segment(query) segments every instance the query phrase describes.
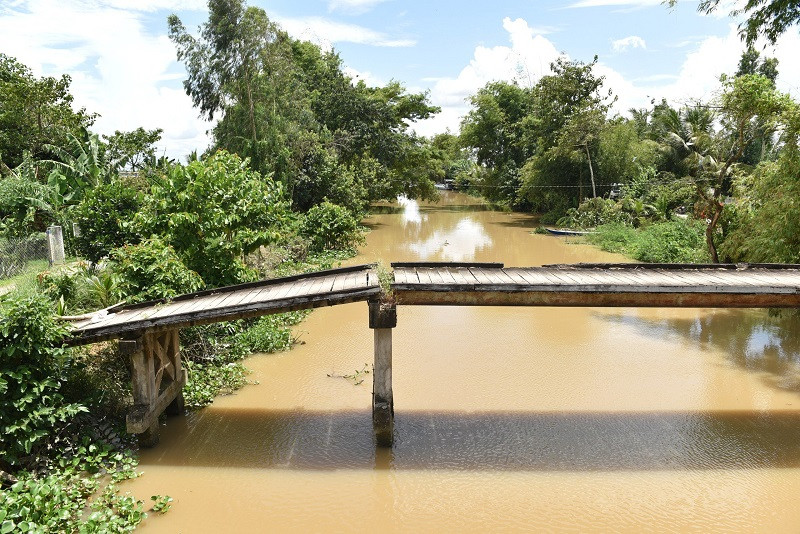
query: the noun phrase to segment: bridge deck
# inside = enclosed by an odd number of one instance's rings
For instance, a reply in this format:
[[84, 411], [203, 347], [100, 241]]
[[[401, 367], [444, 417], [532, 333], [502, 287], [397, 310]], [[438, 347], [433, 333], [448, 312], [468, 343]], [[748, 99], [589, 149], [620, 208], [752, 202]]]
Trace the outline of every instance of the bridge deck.
[[381, 291], [377, 274], [372, 265], [362, 265], [221, 288], [184, 295], [169, 301], [159, 301], [116, 307], [74, 324], [72, 330], [73, 337], [70, 343], [81, 344], [122, 337], [130, 333], [162, 328], [169, 329], [311, 308], [358, 301], [365, 301], [378, 295]]
[[539, 306], [630, 306], [653, 307], [722, 307], [731, 308], [754, 307], [800, 307], [800, 265], [705, 265], [623, 264], [593, 264], [559, 265], [525, 268], [502, 268], [502, 264], [478, 264], [394, 263], [394, 282], [392, 286], [399, 304], [436, 305], [516, 305]]

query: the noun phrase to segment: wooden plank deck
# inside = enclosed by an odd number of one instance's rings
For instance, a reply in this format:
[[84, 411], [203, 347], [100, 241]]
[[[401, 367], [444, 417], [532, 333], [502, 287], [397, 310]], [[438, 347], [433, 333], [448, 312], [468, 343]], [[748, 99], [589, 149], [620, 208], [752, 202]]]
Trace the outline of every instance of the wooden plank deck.
[[223, 321], [373, 299], [377, 297], [381, 291], [377, 274], [372, 265], [362, 265], [220, 288], [184, 295], [169, 301], [158, 301], [118, 307], [107, 310], [107, 315], [100, 315], [72, 324], [70, 344], [83, 344], [122, 337], [151, 329], [171, 329]]
[[393, 264], [395, 279], [392, 288], [400, 305], [476, 305], [636, 307], [660, 307], [791, 308], [800, 307], [800, 265], [684, 265], [662, 264], [594, 264], [554, 265], [524, 268], [505, 268], [500, 264], [459, 264], [404, 263]]

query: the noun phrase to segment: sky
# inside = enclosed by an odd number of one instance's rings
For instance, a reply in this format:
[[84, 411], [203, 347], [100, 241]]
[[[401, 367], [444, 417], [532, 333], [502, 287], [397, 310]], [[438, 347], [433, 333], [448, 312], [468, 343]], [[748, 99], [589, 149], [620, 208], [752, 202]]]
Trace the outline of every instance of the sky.
[[[401, 82], [412, 92], [428, 91], [431, 102], [443, 110], [435, 117], [413, 125], [419, 135], [431, 135], [449, 130], [457, 134], [461, 118], [469, 111], [468, 97], [490, 81], [511, 80], [526, 86], [535, 84], [559, 55], [589, 63], [597, 55], [596, 73], [605, 77], [605, 85], [618, 97], [611, 112], [626, 115], [628, 109], [646, 107], [664, 97], [676, 106], [697, 99], [709, 100], [719, 91], [719, 75], [735, 72], [743, 47], [737, 33], [737, 21], [729, 18], [727, 6], [712, 15], [697, 14], [697, 2], [685, 0], [670, 10], [658, 0], [500, 0], [486, 1], [424, 0], [250, 0], [249, 5], [261, 7], [293, 37], [310, 41], [339, 53], [350, 75], [371, 85], [382, 85], [393, 79]], [[202, 151], [209, 145], [209, 123], [201, 120], [181, 86], [186, 74], [167, 35], [167, 16], [175, 12], [189, 30], [195, 33], [208, 16], [205, 0], [0, 0], [0, 51], [26, 64], [37, 76], [70, 74], [76, 104], [100, 115], [92, 129], [101, 134], [132, 130], [138, 127], [164, 129], [159, 152], [178, 159], [195, 150]], [[778, 88], [800, 99], [800, 35], [794, 27], [762, 53], [779, 58]], [[738, 0], [722, 0], [726, 6]]]

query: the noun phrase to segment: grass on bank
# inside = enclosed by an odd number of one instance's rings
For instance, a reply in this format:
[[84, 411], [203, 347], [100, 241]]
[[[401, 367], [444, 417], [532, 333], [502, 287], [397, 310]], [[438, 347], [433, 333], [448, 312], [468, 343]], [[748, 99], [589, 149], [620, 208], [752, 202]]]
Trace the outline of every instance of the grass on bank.
[[705, 225], [700, 221], [678, 219], [637, 228], [618, 223], [612, 223], [598, 226], [594, 234], [586, 234], [587, 241], [605, 251], [623, 254], [637, 261], [649, 263], [706, 263], [710, 261], [705, 239]]

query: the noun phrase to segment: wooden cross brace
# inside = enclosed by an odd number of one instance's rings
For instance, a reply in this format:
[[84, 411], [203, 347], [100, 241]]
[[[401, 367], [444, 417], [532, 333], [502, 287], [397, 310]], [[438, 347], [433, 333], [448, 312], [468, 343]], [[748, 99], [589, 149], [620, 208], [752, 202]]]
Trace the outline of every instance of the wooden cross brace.
[[150, 447], [158, 443], [159, 433], [159, 417], [165, 410], [170, 414], [180, 414], [183, 410], [183, 402], [182, 389], [186, 382], [186, 372], [181, 365], [178, 329], [158, 331], [145, 331], [138, 337], [120, 341], [120, 351], [131, 358], [132, 384], [134, 405], [127, 416], [127, 432], [139, 435], [140, 445]]

